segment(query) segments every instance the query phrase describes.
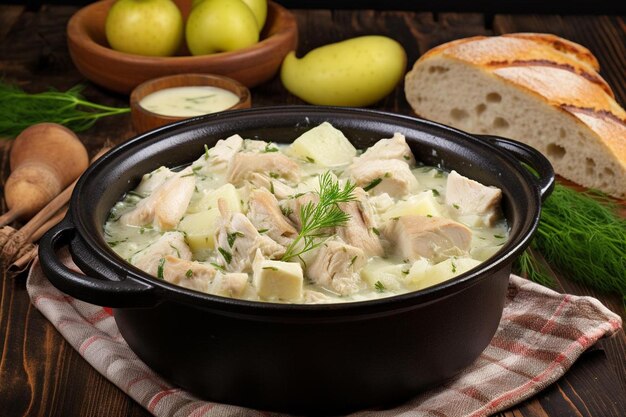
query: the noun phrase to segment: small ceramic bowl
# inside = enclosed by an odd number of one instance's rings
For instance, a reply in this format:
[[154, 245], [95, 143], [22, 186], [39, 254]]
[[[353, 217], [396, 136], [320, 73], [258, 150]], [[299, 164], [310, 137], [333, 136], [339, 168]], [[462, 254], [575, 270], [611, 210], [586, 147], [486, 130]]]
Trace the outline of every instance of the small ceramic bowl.
[[230, 107], [223, 110], [228, 110], [248, 108], [251, 106], [251, 97], [249, 89], [237, 81], [228, 77], [210, 74], [180, 74], [152, 79], [141, 84], [134, 89], [130, 97], [131, 115], [134, 129], [137, 134], [171, 123], [186, 119], [189, 117], [172, 116], [155, 113], [146, 109], [140, 105], [141, 100], [150, 94], [167, 88], [205, 86], [209, 86], [221, 88], [229, 91], [235, 94], [239, 99], [237, 103]]
[[[259, 42], [249, 47], [235, 51], [196, 56], [186, 55], [179, 55], [171, 57], [155, 57], [130, 54], [117, 51], [110, 48], [105, 35], [105, 22], [107, 14], [115, 0], [104, 0], [89, 5], [81, 9], [70, 18], [67, 28], [68, 45], [71, 57], [78, 70], [87, 78], [97, 84], [116, 92], [127, 94], [144, 81], [168, 75], [188, 73], [200, 73], [224, 75], [234, 79], [249, 87], [255, 86], [271, 79], [277, 72], [286, 54], [297, 47], [298, 30], [295, 16], [288, 10], [272, 1], [268, 1], [268, 14]], [[176, 0], [184, 15], [188, 13], [191, 1]]]

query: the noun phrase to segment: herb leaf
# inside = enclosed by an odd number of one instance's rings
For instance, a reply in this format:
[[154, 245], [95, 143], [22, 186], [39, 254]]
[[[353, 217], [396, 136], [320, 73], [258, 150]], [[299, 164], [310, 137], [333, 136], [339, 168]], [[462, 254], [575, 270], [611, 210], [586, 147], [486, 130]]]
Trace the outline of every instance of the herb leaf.
[[222, 248], [223, 247], [218, 247], [219, 254], [220, 253], [223, 257], [227, 264], [230, 264], [232, 260], [232, 254], [228, 251]]
[[53, 122], [63, 125], [77, 133], [88, 129], [99, 119], [103, 117], [131, 112], [129, 107], [116, 108], [90, 102], [84, 99], [80, 94], [85, 86], [78, 85], [64, 92], [53, 90], [32, 94], [26, 92], [16, 86], [0, 81], [0, 137], [15, 137], [26, 128], [32, 125], [43, 122]]
[[376, 178], [369, 183], [369, 184], [364, 187], [363, 186], [363, 190], [367, 192], [368, 191], [372, 189], [381, 183], [383, 179], [379, 177], [380, 178]]
[[319, 202], [316, 204], [309, 202], [300, 208], [300, 218], [302, 226], [297, 236], [294, 240], [288, 247], [282, 259], [285, 261], [292, 258], [297, 257], [304, 253], [313, 249], [321, 244], [319, 238], [328, 237], [324, 234], [323, 229], [344, 226], [350, 218], [350, 215], [342, 211], [338, 204], [344, 202], [352, 201], [356, 198], [353, 193], [356, 186], [349, 181], [341, 189], [339, 182], [334, 180], [331, 172], [326, 172], [319, 177]]
[[162, 279], [164, 279], [164, 266], [166, 261], [165, 258], [160, 258], [159, 263], [157, 269], [157, 278]]

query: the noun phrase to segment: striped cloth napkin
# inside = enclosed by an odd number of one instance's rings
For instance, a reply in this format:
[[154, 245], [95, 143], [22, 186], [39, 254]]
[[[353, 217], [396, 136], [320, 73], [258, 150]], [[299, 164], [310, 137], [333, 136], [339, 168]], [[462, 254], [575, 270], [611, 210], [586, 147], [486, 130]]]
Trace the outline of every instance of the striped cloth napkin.
[[[362, 410], [351, 415], [356, 416], [396, 416], [400, 415], [449, 417], [472, 416], [486, 416], [506, 409], [530, 397], [558, 379], [582, 353], [599, 339], [617, 332], [621, 327], [621, 318], [609, 310], [594, 298], [560, 294], [516, 276], [511, 275], [507, 300], [500, 325], [491, 343], [474, 363], [452, 380], [434, 389], [421, 393], [401, 406], [391, 409]], [[283, 414], [263, 412], [235, 406], [204, 401], [165, 381], [138, 359], [122, 338], [108, 309], [82, 302], [60, 292], [47, 280], [36, 261], [28, 276], [27, 289], [33, 303], [67, 340], [94, 368], [155, 416], [197, 417], [208, 416], [278, 416]], [[77, 269], [65, 252], [63, 259], [68, 266]]]

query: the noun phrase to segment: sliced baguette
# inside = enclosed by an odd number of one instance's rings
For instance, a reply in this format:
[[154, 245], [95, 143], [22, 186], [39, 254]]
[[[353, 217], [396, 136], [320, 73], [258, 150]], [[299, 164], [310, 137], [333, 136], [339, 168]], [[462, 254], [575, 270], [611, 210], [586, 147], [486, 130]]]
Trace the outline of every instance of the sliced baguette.
[[598, 73], [598, 62], [586, 48], [553, 35], [522, 33], [493, 37], [476, 37], [458, 40], [438, 46], [424, 54], [407, 74], [405, 80], [405, 93], [409, 103], [417, 115], [474, 133], [489, 133], [516, 139], [533, 146], [549, 158], [558, 174], [586, 187], [598, 189], [621, 199], [626, 199], [626, 112], [618, 105], [610, 88]]

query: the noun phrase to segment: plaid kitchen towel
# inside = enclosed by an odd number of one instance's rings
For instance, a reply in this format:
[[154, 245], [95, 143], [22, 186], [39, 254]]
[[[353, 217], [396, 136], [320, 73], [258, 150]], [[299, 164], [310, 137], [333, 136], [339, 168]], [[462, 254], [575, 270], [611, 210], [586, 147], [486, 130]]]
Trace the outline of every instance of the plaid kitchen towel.
[[[466, 416], [486, 416], [508, 408], [530, 397], [561, 377], [577, 358], [600, 338], [613, 334], [621, 328], [621, 319], [594, 298], [560, 294], [512, 274], [509, 284], [508, 296], [500, 325], [491, 343], [474, 363], [452, 380], [441, 386], [422, 393], [399, 407], [385, 410], [365, 410], [352, 414], [356, 416], [396, 416], [400, 415], [449, 417]], [[46, 279], [37, 261], [33, 266], [28, 277], [27, 288], [33, 304], [46, 316], [72, 346], [96, 369], [155, 416], [179, 417], [226, 416], [279, 416], [280, 414], [261, 412], [240, 407], [203, 401], [165, 381], [138, 359], [123, 340], [108, 309], [82, 302], [60, 292]], [[68, 266], [77, 269], [65, 252], [63, 259]]]

